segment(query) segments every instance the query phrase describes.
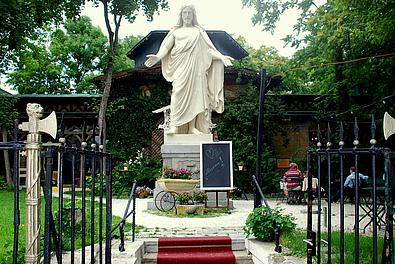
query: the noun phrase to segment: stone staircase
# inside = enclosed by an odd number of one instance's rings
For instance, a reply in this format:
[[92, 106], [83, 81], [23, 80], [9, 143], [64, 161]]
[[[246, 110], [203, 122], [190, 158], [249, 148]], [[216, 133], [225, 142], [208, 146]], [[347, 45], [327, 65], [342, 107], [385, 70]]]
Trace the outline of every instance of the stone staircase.
[[[230, 238], [232, 238], [232, 246], [233, 254], [235, 255], [236, 259], [236, 264], [251, 264], [253, 263], [252, 258], [252, 256], [247, 253], [245, 246], [245, 241], [244, 237], [239, 237], [235, 236]], [[156, 264], [157, 262], [156, 260], [158, 252], [158, 239], [156, 238], [147, 238], [144, 242], [144, 253], [141, 262], [143, 264]]]

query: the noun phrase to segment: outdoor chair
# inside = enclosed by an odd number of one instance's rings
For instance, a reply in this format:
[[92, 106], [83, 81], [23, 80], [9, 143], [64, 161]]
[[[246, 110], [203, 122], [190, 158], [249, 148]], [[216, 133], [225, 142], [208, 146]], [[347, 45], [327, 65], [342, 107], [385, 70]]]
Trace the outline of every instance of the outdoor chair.
[[302, 185], [303, 178], [299, 177], [287, 177], [285, 178], [285, 182], [284, 193], [286, 194], [287, 198], [287, 203], [290, 204], [300, 204], [303, 198]]

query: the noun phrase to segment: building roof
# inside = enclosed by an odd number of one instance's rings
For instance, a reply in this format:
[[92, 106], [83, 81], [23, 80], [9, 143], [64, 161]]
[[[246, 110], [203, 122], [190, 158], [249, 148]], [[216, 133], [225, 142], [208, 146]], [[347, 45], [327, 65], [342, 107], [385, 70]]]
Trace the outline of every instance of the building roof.
[[[142, 66], [146, 59], [146, 55], [151, 54], [156, 54], [159, 49], [160, 45], [165, 37], [169, 30], [156, 30], [152, 31], [135, 45], [127, 54], [130, 59], [134, 60], [136, 66]], [[216, 48], [223, 54], [230, 56], [237, 60], [248, 56], [247, 51], [238, 44], [229, 34], [224, 31], [220, 30], [207, 30], [206, 32]]]

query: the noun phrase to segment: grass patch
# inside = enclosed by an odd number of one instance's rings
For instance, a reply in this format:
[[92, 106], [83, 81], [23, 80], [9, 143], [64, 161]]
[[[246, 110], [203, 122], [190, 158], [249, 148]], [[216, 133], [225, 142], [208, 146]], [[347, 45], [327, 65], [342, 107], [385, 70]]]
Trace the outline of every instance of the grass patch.
[[[12, 263], [13, 243], [13, 225], [14, 221], [13, 217], [14, 205], [14, 192], [7, 190], [0, 190], [0, 208], [1, 212], [0, 217], [0, 263]], [[25, 197], [26, 195], [24, 191], [20, 193], [20, 199], [19, 203], [20, 209], [19, 243], [18, 258], [18, 263], [24, 263], [26, 227], [25, 225], [26, 219]], [[86, 246], [90, 245], [90, 202], [87, 201], [86, 218]], [[95, 202], [95, 242], [98, 242], [99, 226], [99, 203]], [[43, 254], [44, 213], [45, 203], [42, 196], [41, 211], [41, 254]], [[69, 250], [71, 245], [71, 240], [69, 231], [65, 227], [63, 239], [63, 250]], [[76, 238], [75, 243], [76, 249], [80, 248], [82, 243], [81, 236], [81, 228], [83, 227], [77, 225], [76, 230]], [[54, 217], [58, 207], [58, 198], [54, 197], [52, 200], [53, 206], [53, 213]], [[103, 240], [105, 237], [105, 205], [103, 205]], [[121, 219], [119, 216], [112, 216], [112, 225], [115, 226]], [[126, 223], [125, 232], [131, 231], [132, 224]], [[71, 203], [70, 199], [64, 199], [65, 208], [67, 203]], [[143, 229], [137, 226], [136, 231]], [[81, 203], [81, 201], [76, 201], [77, 205]], [[116, 235], [120, 233], [115, 231]]]
[[[289, 255], [301, 257], [306, 257], [306, 245], [303, 241], [303, 239], [306, 239], [306, 231], [296, 231], [294, 232], [281, 235], [281, 242], [285, 247], [289, 249]], [[359, 243], [360, 247], [359, 250], [360, 262], [358, 263], [364, 264], [368, 264], [373, 263], [373, 238], [370, 236], [360, 235], [359, 239]], [[344, 239], [345, 241], [344, 251], [345, 263], [355, 263], [355, 240], [354, 233], [345, 233]], [[340, 232], [336, 231], [331, 233], [333, 238], [331, 239], [332, 245], [331, 249], [332, 253], [332, 264], [340, 263]], [[381, 258], [383, 246], [383, 237], [378, 237], [378, 260], [382, 259]], [[326, 262], [327, 257], [327, 247], [321, 243], [322, 247], [321, 252], [321, 260], [323, 263]], [[327, 241], [328, 238], [327, 233], [323, 233], [321, 238]]]
[[176, 215], [174, 209], [170, 211], [164, 212], [157, 210], [147, 210], [146, 212], [156, 215], [169, 217], [176, 218], [206, 218], [223, 216], [231, 213], [230, 209], [224, 208], [206, 208], [205, 210], [205, 214], [201, 215], [196, 214], [178, 215]]
[[[112, 198], [119, 199], [127, 199], [130, 197], [126, 194], [122, 194], [124, 195], [113, 195]], [[91, 195], [91, 191], [90, 190], [86, 190], [85, 193], [86, 199], [90, 199]], [[82, 198], [82, 191], [75, 191], [75, 196], [80, 198], [81, 196]], [[63, 193], [71, 196], [72, 192], [70, 191], [66, 191]], [[99, 195], [97, 194], [95, 194], [95, 197], [99, 197]], [[103, 197], [105, 197], [105, 193], [104, 192]]]

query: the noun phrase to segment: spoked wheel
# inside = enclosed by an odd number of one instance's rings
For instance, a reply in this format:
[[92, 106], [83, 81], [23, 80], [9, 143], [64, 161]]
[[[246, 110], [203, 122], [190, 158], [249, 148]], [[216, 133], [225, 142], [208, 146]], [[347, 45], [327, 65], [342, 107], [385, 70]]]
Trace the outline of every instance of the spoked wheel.
[[161, 198], [160, 203], [161, 211], [168, 211], [172, 210], [175, 206], [176, 202], [175, 197], [172, 192], [164, 192], [164, 193]]
[[159, 211], [162, 211], [161, 204], [161, 200], [162, 196], [167, 192], [165, 191], [161, 191], [155, 196], [154, 200], [155, 206]]

